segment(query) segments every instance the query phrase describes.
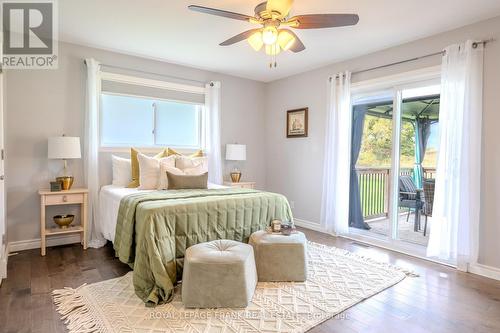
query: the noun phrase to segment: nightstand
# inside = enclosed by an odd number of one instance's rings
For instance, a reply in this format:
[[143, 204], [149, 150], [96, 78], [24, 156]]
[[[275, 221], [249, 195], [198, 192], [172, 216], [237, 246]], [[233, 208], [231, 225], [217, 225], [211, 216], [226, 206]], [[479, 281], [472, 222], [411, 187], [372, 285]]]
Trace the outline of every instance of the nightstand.
[[237, 188], [242, 188], [255, 189], [255, 182], [239, 182], [237, 183], [225, 181], [224, 184], [226, 186]]
[[[40, 213], [41, 247], [41, 255], [45, 257], [46, 251], [46, 237], [54, 235], [77, 233], [81, 233], [81, 242], [84, 249], [87, 249], [87, 209], [88, 189], [78, 188], [68, 190], [53, 192], [49, 190], [39, 190], [41, 209]], [[70, 226], [66, 228], [61, 228], [57, 227], [49, 228], [46, 227], [46, 207], [56, 205], [73, 205], [76, 204], [81, 204], [81, 225]]]

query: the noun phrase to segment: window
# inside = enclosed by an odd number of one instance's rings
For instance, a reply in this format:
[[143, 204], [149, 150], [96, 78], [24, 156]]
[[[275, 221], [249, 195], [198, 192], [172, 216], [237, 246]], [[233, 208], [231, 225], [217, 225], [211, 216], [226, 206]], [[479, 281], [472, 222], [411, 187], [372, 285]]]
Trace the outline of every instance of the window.
[[201, 124], [203, 105], [198, 103], [174, 101], [122, 94], [103, 92], [101, 96], [101, 147], [125, 147], [134, 146], [149, 147], [170, 145], [174, 147], [193, 148], [201, 148]]

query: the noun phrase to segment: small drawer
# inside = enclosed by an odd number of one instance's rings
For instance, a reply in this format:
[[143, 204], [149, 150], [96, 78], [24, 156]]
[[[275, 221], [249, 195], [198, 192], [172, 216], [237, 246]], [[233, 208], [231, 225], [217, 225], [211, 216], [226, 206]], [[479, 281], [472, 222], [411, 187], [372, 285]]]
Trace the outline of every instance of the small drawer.
[[60, 194], [56, 195], [47, 195], [45, 199], [46, 203], [44, 204], [49, 205], [71, 204], [83, 203], [84, 198], [84, 194]]

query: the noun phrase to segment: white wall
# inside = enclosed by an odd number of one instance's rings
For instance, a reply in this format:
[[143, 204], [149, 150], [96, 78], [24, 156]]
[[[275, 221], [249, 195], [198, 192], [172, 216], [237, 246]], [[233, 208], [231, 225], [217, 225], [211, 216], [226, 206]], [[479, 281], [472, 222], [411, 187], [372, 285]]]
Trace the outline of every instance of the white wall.
[[[347, 61], [331, 65], [312, 71], [269, 83], [266, 88], [267, 98], [266, 104], [267, 160], [267, 190], [284, 193], [294, 204], [294, 217], [316, 223], [320, 221], [326, 104], [326, 81], [329, 75], [346, 70], [354, 71], [407, 59], [439, 51], [450, 44], [468, 39], [483, 39], [494, 38], [498, 40], [486, 46], [485, 56], [484, 99], [482, 190], [482, 209], [480, 244], [480, 263], [500, 268], [500, 243], [498, 239], [500, 232], [500, 172], [500, 146], [498, 142], [500, 138], [500, 92], [500, 17], [459, 29]], [[309, 106], [309, 137], [289, 139], [285, 137], [286, 110]], [[423, 60], [352, 76], [354, 82], [440, 64], [440, 56]], [[337, 189], [347, 194], [346, 189]], [[333, 44], [331, 53], [336, 51]]]
[[[238, 142], [247, 144], [248, 160], [241, 164], [244, 179], [255, 180], [259, 188], [264, 188], [266, 184], [265, 166], [261, 151], [265, 144], [265, 133], [262, 126], [264, 119], [264, 84], [258, 82], [181, 66], [65, 43], [59, 43], [59, 70], [11, 70], [6, 73], [6, 90], [7, 100], [5, 113], [6, 155], [7, 224], [9, 242], [39, 238], [39, 198], [36, 191], [40, 188], [47, 188], [61, 166], [60, 162], [47, 160], [47, 137], [64, 134], [83, 137], [86, 74], [83, 59], [92, 57], [105, 64], [206, 82], [214, 79], [222, 82], [222, 101], [221, 138], [222, 144]], [[82, 160], [70, 161], [70, 166], [76, 179], [75, 187], [83, 184]], [[103, 179], [110, 179], [111, 169], [109, 162], [109, 154], [102, 154]], [[47, 220], [57, 212], [57, 208], [49, 208]], [[225, 177], [231, 166], [226, 165]]]

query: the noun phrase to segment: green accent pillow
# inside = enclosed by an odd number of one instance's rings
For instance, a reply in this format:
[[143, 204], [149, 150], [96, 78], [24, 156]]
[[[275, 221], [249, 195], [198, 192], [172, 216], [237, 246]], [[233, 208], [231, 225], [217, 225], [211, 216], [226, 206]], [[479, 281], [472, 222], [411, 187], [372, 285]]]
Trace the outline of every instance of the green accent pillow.
[[169, 191], [171, 189], [207, 189], [208, 177], [208, 172], [198, 175], [177, 175], [167, 171], [168, 187]]

